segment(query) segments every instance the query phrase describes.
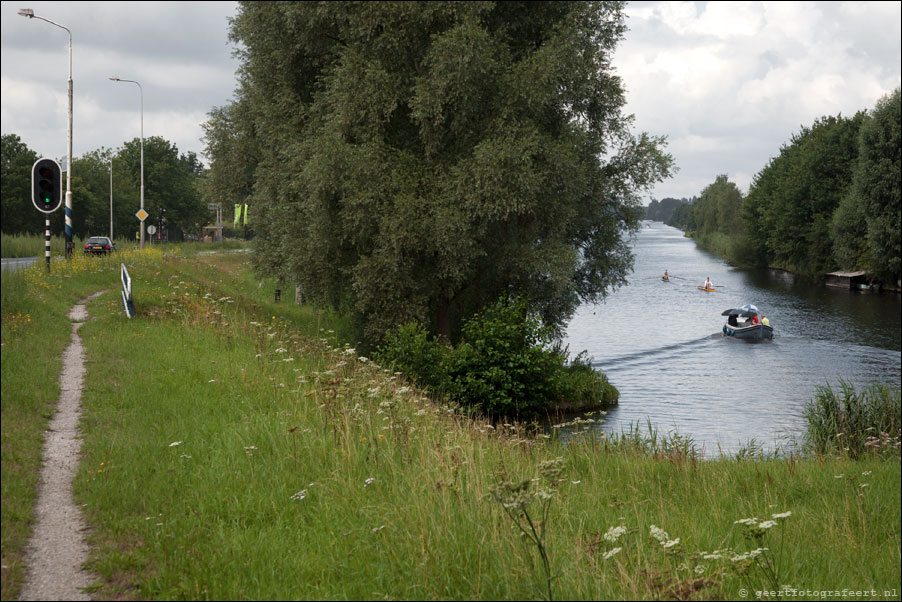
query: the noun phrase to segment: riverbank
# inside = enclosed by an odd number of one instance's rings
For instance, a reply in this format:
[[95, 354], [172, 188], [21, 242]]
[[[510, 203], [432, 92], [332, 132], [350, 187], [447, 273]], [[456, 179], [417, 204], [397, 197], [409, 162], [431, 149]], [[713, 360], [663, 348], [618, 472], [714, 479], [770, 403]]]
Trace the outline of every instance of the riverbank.
[[[129, 259], [138, 317], [127, 321], [114, 293], [90, 303], [91, 319], [80, 330], [87, 356], [83, 422], [84, 452], [75, 490], [92, 529], [90, 568], [101, 576], [94, 597], [132, 599], [374, 599], [533, 599], [548, 595], [539, 547], [550, 560], [552, 597], [565, 599], [736, 598], [742, 589], [752, 592], [790, 585], [798, 591], [822, 591], [853, 583], [882, 592], [898, 587], [900, 576], [900, 473], [898, 460], [826, 458], [745, 461], [734, 457], [702, 462], [677, 441], [650, 453], [640, 440], [613, 445], [588, 433], [565, 445], [556, 437], [532, 439], [520, 425], [492, 425], [436, 404], [344, 344], [340, 320], [286, 303], [272, 304], [272, 284], [254, 280], [239, 255], [185, 259], [160, 255]], [[41, 351], [39, 332], [56, 344], [57, 297], [81, 299], [88, 291], [117, 288], [118, 263], [96, 258], [49, 277], [34, 269], [9, 289], [32, 302], [7, 298], [8, 275], [4, 275], [3, 354], [3, 565], [8, 567], [8, 531], [30, 514], [28, 497], [7, 497], [7, 479], [36, 471], [38, 461], [14, 455], [40, 430], [45, 410], [24, 398], [59, 368], [59, 354]], [[506, 509], [536, 519], [548, 504], [538, 543], [524, 542]], [[12, 599], [18, 590], [11, 570], [3, 568], [3, 599]]]

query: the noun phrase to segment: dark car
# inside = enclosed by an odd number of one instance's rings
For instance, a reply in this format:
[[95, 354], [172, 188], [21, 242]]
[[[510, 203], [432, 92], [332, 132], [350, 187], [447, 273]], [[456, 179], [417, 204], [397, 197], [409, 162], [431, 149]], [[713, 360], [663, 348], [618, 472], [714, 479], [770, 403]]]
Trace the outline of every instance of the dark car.
[[91, 237], [85, 242], [84, 249], [84, 255], [94, 254], [95, 255], [104, 255], [115, 251], [114, 243], [107, 237]]

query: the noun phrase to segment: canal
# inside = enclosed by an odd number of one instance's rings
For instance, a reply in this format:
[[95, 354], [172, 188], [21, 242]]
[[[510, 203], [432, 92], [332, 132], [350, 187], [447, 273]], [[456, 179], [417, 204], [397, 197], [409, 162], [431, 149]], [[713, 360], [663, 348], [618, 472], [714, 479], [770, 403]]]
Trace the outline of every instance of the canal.
[[[644, 433], [650, 423], [660, 434], [676, 433], [689, 438], [708, 456], [737, 451], [753, 441], [765, 450], [784, 449], [801, 440], [805, 427], [801, 411], [820, 386], [830, 385], [837, 391], [842, 379], [860, 388], [878, 381], [899, 385], [902, 378], [902, 324], [899, 295], [841, 291], [813, 284], [784, 272], [739, 270], [703, 251], [678, 230], [658, 222], [644, 222], [633, 243], [635, 266], [628, 285], [613, 292], [602, 304], [581, 307], [569, 324], [565, 340], [572, 355], [586, 349], [594, 364], [620, 391], [620, 404], [609, 411], [600, 429], [617, 434], [639, 426]], [[775, 332], [772, 342], [745, 342], [721, 336], [722, 310], [752, 303], [766, 314]], [[697, 290], [708, 277], [715, 285], [716, 293]], [[669, 282], [661, 279], [666, 268], [671, 276]]]

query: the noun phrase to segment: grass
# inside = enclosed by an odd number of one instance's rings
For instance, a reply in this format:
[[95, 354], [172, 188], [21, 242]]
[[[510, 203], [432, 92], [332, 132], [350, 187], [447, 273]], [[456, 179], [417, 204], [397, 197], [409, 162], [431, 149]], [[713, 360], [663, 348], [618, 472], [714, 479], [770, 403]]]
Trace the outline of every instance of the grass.
[[[49, 404], [55, 402], [59, 352], [68, 340], [66, 312], [74, 301], [102, 287], [111, 291], [88, 304], [92, 318], [79, 331], [86, 349], [82, 460], [74, 489], [91, 528], [91, 569], [99, 575], [93, 595], [102, 599], [736, 599], [741, 589], [768, 590], [776, 583], [819, 592], [848, 586], [897, 590], [900, 579], [900, 471], [898, 458], [867, 454], [853, 461], [848, 454], [742, 461], [734, 458], [700, 461], [683, 442], [642, 443], [636, 437], [610, 441], [586, 433], [565, 443], [552, 434], [549, 439], [525, 435], [526, 426], [493, 424], [436, 404], [344, 343], [348, 330], [338, 317], [283, 302], [272, 304], [274, 283], [255, 280], [240, 254], [184, 258], [136, 253], [128, 262], [135, 289], [136, 318], [127, 320], [118, 299], [118, 262], [96, 259], [84, 271], [42, 275], [38, 268], [12, 287], [10, 311], [3, 280], [3, 567], [24, 545], [32, 502], [27, 475], [37, 470], [39, 451], [17, 458], [38, 437]], [[510, 483], [530, 483], [515, 502], [540, 517], [541, 547], [523, 538], [514, 518], [495, 494]], [[747, 538], [748, 526], [734, 521], [755, 517], [759, 526], [773, 515], [792, 512], [760, 538]], [[558, 459], [562, 470], [554, 489], [540, 488], [540, 466]], [[23, 573], [3, 568], [3, 599], [16, 597]], [[26, 327], [18, 316], [26, 309], [22, 296], [43, 299]], [[16, 465], [17, 490], [7, 498], [7, 467]], [[46, 389], [39, 408], [27, 401], [32, 393], [22, 389]], [[65, 340], [43, 351], [44, 339], [66, 330]], [[669, 534], [664, 543], [653, 536], [655, 527]], [[774, 560], [773, 576], [757, 560]], [[21, 416], [8, 421], [7, 412], [19, 405]], [[748, 554], [767, 546], [773, 556]]]

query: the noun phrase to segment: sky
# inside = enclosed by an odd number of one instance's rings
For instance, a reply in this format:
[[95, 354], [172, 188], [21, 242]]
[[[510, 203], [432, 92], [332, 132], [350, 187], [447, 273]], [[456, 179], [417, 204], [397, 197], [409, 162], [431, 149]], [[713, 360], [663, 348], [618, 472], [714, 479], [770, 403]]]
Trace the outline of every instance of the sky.
[[[799, 130], [823, 116], [851, 116], [861, 110], [872, 110], [879, 99], [902, 85], [902, 2], [631, 2], [626, 7], [628, 31], [612, 62], [626, 89], [626, 112], [635, 116], [634, 130], [668, 138], [668, 149], [680, 171], [654, 188], [645, 200], [697, 196], [722, 173], [746, 193], [752, 180]], [[32, 8], [35, 14], [71, 29], [73, 40], [73, 151], [76, 156], [102, 148], [116, 149], [141, 134], [141, 90], [133, 83], [109, 81], [111, 75], [140, 82], [143, 92], [144, 137], [161, 136], [176, 145], [181, 153], [194, 151], [205, 163], [202, 126], [210, 110], [232, 101], [239, 63], [228, 40], [228, 18], [237, 12], [236, 2], [1, 2], [0, 76], [2, 80], [1, 133], [17, 135], [41, 156], [66, 156], [68, 37], [65, 31], [46, 22], [16, 15], [19, 8]]]

